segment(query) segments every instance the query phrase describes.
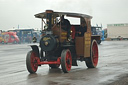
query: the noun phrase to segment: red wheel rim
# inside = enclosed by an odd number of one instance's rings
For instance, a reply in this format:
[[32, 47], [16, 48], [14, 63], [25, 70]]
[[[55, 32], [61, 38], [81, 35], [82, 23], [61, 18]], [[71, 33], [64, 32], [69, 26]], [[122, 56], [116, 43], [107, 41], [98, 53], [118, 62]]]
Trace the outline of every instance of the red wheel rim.
[[31, 66], [33, 71], [36, 72], [38, 67], [38, 65], [36, 55], [33, 51], [31, 54]]
[[72, 64], [72, 60], [71, 53], [68, 51], [66, 54], [66, 67], [67, 71], [70, 71], [71, 69]]
[[94, 42], [92, 46], [92, 57], [93, 65], [96, 66], [97, 66], [98, 60], [98, 47], [96, 42]]

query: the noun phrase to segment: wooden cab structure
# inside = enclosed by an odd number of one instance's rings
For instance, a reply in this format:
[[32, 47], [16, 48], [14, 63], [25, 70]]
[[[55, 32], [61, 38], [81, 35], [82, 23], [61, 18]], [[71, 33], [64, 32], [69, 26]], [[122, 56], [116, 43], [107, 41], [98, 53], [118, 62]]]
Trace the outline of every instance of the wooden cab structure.
[[[66, 73], [70, 71], [72, 66], [77, 66], [77, 60], [84, 61], [85, 61], [88, 68], [94, 68], [97, 66], [98, 62], [98, 46], [96, 40], [97, 38], [93, 37], [91, 31], [91, 21], [92, 17], [88, 15], [84, 14], [77, 13], [63, 12], [55, 12], [52, 10], [46, 10], [45, 12], [41, 13], [35, 15], [36, 18], [40, 18], [42, 21], [42, 37], [40, 41], [39, 45], [41, 49], [40, 52], [38, 46], [32, 45], [32, 51], [28, 52], [26, 60], [26, 64], [27, 68], [30, 73], [35, 73], [37, 70], [38, 66], [40, 66], [44, 64], [48, 64], [50, 68], [57, 68], [61, 65], [63, 72]], [[30, 61], [33, 60], [33, 62]]]

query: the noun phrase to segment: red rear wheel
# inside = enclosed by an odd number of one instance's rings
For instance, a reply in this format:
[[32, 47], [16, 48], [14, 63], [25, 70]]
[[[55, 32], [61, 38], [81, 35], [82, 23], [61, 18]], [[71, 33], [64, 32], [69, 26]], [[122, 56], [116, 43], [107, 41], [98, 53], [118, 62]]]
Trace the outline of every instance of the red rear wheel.
[[95, 68], [97, 66], [98, 62], [98, 46], [96, 40], [93, 40], [91, 46], [90, 57], [88, 58], [86, 58], [86, 64], [88, 68]]
[[26, 58], [26, 62], [27, 70], [31, 73], [35, 73], [37, 71], [38, 67], [38, 63], [37, 60], [38, 62], [38, 57], [37, 57], [35, 52], [33, 51], [29, 51]]
[[63, 50], [61, 54], [61, 66], [64, 73], [68, 73], [71, 69], [72, 63], [72, 58], [70, 50], [66, 50], [68, 49], [64, 50]]

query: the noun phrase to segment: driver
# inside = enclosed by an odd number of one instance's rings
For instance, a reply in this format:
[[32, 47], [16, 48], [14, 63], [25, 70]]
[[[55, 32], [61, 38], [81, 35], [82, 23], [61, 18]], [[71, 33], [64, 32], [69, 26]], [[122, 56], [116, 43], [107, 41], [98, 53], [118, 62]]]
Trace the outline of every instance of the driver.
[[86, 27], [84, 23], [81, 23], [81, 25], [79, 29], [79, 36], [82, 36], [80, 37], [84, 36], [84, 34], [87, 30], [87, 25]]
[[68, 19], [64, 19], [64, 15], [62, 15], [61, 20], [61, 28], [66, 31], [67, 31], [67, 38], [69, 38], [71, 33], [70, 34], [70, 30], [71, 26], [70, 23]]

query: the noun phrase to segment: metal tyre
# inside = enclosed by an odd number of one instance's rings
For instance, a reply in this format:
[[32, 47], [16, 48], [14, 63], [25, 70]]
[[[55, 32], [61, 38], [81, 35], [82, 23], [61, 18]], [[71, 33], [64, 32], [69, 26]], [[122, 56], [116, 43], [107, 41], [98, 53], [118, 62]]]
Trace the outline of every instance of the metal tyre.
[[64, 73], [68, 73], [71, 69], [72, 63], [72, 58], [70, 50], [66, 49], [62, 51], [61, 56], [61, 66]]
[[88, 68], [95, 68], [97, 66], [98, 62], [98, 46], [96, 40], [93, 40], [91, 44], [90, 55], [90, 57], [88, 58], [86, 58], [86, 64]]
[[39, 57], [37, 57], [35, 52], [33, 51], [29, 51], [26, 57], [26, 63], [27, 69], [29, 73], [35, 73], [37, 71], [38, 67], [37, 58]]
[[60, 64], [49, 64], [49, 67], [54, 68], [59, 68]]

